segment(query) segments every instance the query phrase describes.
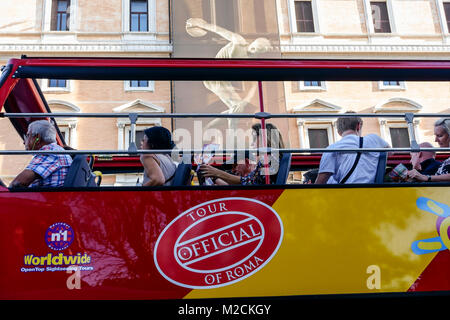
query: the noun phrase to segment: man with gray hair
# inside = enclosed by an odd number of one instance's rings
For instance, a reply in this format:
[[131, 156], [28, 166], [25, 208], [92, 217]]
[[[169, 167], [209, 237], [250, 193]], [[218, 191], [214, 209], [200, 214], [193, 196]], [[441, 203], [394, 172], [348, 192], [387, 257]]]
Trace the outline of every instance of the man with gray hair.
[[[58, 187], [63, 186], [66, 175], [72, 162], [72, 158], [66, 154], [38, 154], [34, 155], [31, 161], [23, 171], [11, 182], [10, 187]], [[25, 150], [34, 150], [45, 151], [49, 150], [60, 151], [64, 151], [64, 149], [56, 143], [56, 129], [48, 120], [38, 120], [29, 124], [27, 133], [24, 139]]]
[[[435, 160], [435, 151], [422, 151], [418, 152], [410, 152], [411, 157], [410, 161], [414, 170], [415, 169], [420, 173], [424, 175], [435, 175], [437, 171], [441, 165], [441, 162]], [[433, 148], [432, 144], [428, 142], [424, 142], [419, 145], [420, 148]]]
[[[319, 174], [316, 180], [315, 184], [360, 183], [374, 183], [378, 164], [379, 152], [324, 152], [320, 161]], [[326, 148], [329, 149], [348, 149], [367, 148], [390, 148], [388, 143], [375, 134], [370, 134], [361, 138], [361, 131], [363, 123], [362, 118], [355, 116], [344, 116], [337, 119], [337, 130], [342, 139]], [[355, 112], [346, 112], [350, 114]]]

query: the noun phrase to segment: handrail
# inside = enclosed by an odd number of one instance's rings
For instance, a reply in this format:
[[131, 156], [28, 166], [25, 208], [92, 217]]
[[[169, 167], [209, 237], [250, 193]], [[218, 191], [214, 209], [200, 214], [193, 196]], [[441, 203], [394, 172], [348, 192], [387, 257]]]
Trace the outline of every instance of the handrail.
[[[274, 118], [315, 118], [319, 117], [324, 118], [354, 117], [369, 118], [404, 118], [407, 123], [410, 140], [410, 148], [363, 148], [333, 149], [323, 149], [318, 148], [310, 149], [279, 149], [261, 148], [257, 150], [251, 150], [254, 152], [261, 152], [265, 154], [273, 152], [304, 153], [345, 152], [353, 152], [357, 151], [364, 152], [408, 152], [431, 151], [450, 151], [450, 148], [420, 148], [416, 140], [413, 122], [415, 118], [435, 118], [450, 117], [450, 114], [441, 114], [429, 113], [415, 114], [410, 112], [404, 113], [366, 113], [362, 114], [354, 113], [329, 113], [273, 114], [263, 111], [252, 114], [194, 113], [82, 113], [0, 113], [0, 117], [9, 118], [42, 118], [40, 117], [63, 118], [71, 117], [84, 118], [130, 118], [131, 130], [130, 144], [127, 151], [119, 150], [81, 150], [47, 151], [26, 151], [20, 150], [0, 151], [0, 155], [47, 154], [118, 154], [143, 154], [172, 153], [173, 149], [167, 150], [138, 150], [135, 142], [136, 132], [136, 124], [139, 117], [144, 118], [153, 118], [157, 117], [162, 118], [254, 118], [263, 120]], [[217, 150], [213, 152], [219, 154], [243, 152], [251, 152], [250, 148], [240, 150]], [[203, 150], [190, 150], [180, 149], [183, 154], [203, 153]]]
[[[68, 117], [91, 118], [128, 118], [133, 114], [143, 118], [205, 118], [254, 118], [259, 119], [264, 118], [268, 119], [275, 118], [326, 118], [353, 117], [376, 118], [380, 117], [399, 118], [405, 118], [405, 115], [410, 113], [364, 113], [292, 113], [288, 114], [278, 113], [270, 113], [264, 112], [264, 114], [259, 112], [257, 113], [244, 113], [234, 114], [212, 113], [0, 113], [0, 117], [10, 118], [39, 117]], [[427, 113], [413, 114], [415, 118], [433, 118], [450, 117], [449, 113], [442, 114], [432, 113]]]
[[[163, 153], [188, 154], [192, 154], [196, 153], [201, 154], [209, 153], [217, 155], [219, 154], [242, 153], [279, 153], [314, 153], [343, 152], [418, 152], [411, 148], [352, 148], [334, 149], [316, 148], [310, 149], [288, 148], [278, 149], [272, 148], [261, 148], [259, 149], [237, 149], [229, 150], [225, 149], [221, 150], [207, 151], [200, 149], [166, 149], [138, 150], [131, 152], [128, 150], [59, 150], [61, 151], [53, 150], [0, 150], [0, 155], [16, 155], [39, 154], [96, 154], [103, 155], [118, 154], [159, 154]], [[435, 152], [439, 151], [450, 152], [450, 147], [446, 148], [420, 148], [420, 151], [431, 151]]]

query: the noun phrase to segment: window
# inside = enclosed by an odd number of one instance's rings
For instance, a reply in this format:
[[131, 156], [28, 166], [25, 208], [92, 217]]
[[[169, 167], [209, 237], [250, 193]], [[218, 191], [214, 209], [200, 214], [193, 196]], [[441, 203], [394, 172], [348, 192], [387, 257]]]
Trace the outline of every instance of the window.
[[61, 79], [42, 79], [40, 84], [41, 86], [41, 90], [44, 92], [59, 92], [66, 93], [71, 91], [71, 80]]
[[122, 30], [124, 33], [123, 40], [128, 41], [151, 41], [156, 40], [156, 0], [122, 0]]
[[383, 81], [383, 85], [386, 86], [399, 86], [400, 84], [400, 82], [398, 81]]
[[[331, 121], [327, 119], [304, 120], [302, 119], [297, 121], [299, 136], [300, 147], [306, 149], [321, 148], [325, 148], [334, 143], [335, 139], [338, 135], [336, 131], [335, 121]], [[317, 116], [320, 117], [319, 113]]]
[[379, 90], [406, 90], [406, 86], [404, 81], [380, 81], [379, 84]]
[[148, 26], [148, 4], [147, 0], [130, 0], [130, 31], [137, 32], [145, 32], [149, 31]]
[[317, 87], [321, 86], [321, 81], [304, 81], [304, 86], [307, 87]]
[[76, 41], [76, 35], [72, 33], [67, 33], [67, 31], [77, 31], [77, 14], [78, 0], [41, 0], [43, 8], [43, 23], [42, 27], [44, 32], [42, 36], [43, 42], [49, 42], [57, 44], [61, 43], [61, 37], [62, 35], [65, 41]]
[[125, 81], [125, 91], [154, 91], [154, 81], [146, 80], [128, 80], [130, 81]]
[[70, 0], [53, 0], [52, 4], [51, 27], [51, 31], [69, 31], [70, 11]]
[[390, 33], [391, 31], [387, 6], [386, 2], [370, 2], [370, 4], [372, 15], [373, 24], [374, 32], [377, 33]]
[[321, 118], [320, 113], [336, 113], [336, 118], [343, 108], [326, 101], [316, 98], [316, 99], [294, 107], [292, 111], [299, 114], [305, 113], [308, 114], [316, 114], [315, 118], [302, 119], [302, 118], [297, 119], [297, 123], [299, 136], [299, 142], [300, 148], [310, 149], [311, 148], [325, 148], [329, 145], [335, 142], [338, 136], [335, 119], [325, 118]]
[[73, 148], [76, 148], [77, 138], [76, 140], [76, 135], [77, 121], [71, 120], [57, 120], [58, 127], [63, 137], [66, 144], [67, 145]]
[[409, 129], [405, 128], [390, 127], [389, 130], [393, 148], [406, 148], [410, 147], [410, 140], [408, 130]]
[[299, 32], [315, 32], [313, 14], [312, 5], [311, 1], [295, 1], [294, 4], [295, 11], [295, 15], [296, 31]]
[[70, 140], [69, 128], [67, 127], [59, 127], [59, 124], [58, 127], [64, 139], [64, 140], [68, 146], [70, 144], [69, 140]]
[[444, 10], [445, 14], [445, 19], [447, 26], [447, 30], [450, 30], [450, 2], [444, 2], [443, 5]]
[[302, 91], [325, 91], [326, 89], [326, 85], [325, 81], [300, 81], [299, 84], [299, 89]]
[[48, 82], [48, 87], [51, 88], [66, 88], [67, 86], [67, 80], [59, 79], [49, 79]]
[[149, 85], [149, 81], [147, 80], [131, 80], [130, 83], [130, 88], [139, 88], [148, 87]]
[[[55, 119], [59, 129], [67, 145], [73, 148], [77, 148], [77, 130], [78, 118], [74, 117], [57, 117]], [[48, 104], [53, 112], [58, 113], [80, 113], [81, 109], [75, 105], [70, 102], [62, 100], [49, 100]]]
[[[155, 105], [138, 99], [113, 109], [114, 112], [121, 113], [160, 113], [165, 112], [164, 108]], [[131, 137], [131, 123], [129, 118], [117, 118], [118, 136], [118, 150], [126, 150], [129, 148]], [[136, 131], [135, 141], [138, 148], [140, 147], [140, 142], [144, 134], [144, 130], [149, 127], [157, 125], [161, 127], [161, 118], [157, 118], [157, 116], [154, 118], [141, 117], [137, 119], [135, 133]], [[129, 84], [129, 81], [125, 82]]]
[[328, 129], [313, 129], [309, 128], [310, 129], [307, 129], [308, 133], [309, 143], [310, 148], [324, 148], [328, 147], [329, 143], [329, 140], [328, 135], [329, 137]]

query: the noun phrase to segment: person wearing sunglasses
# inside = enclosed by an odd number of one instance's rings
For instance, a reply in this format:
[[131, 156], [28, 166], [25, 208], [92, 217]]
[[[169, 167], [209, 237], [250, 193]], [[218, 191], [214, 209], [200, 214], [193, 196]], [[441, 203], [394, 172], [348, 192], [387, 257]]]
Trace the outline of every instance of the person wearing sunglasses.
[[[426, 182], [441, 182], [450, 181], [450, 158], [449, 158], [442, 162], [435, 175], [431, 175], [421, 174], [418, 170], [414, 169], [408, 172], [408, 177], [413, 179], [417, 181]], [[450, 118], [441, 118], [435, 122], [434, 127], [435, 142], [437, 142], [441, 148], [449, 148], [450, 144]]]

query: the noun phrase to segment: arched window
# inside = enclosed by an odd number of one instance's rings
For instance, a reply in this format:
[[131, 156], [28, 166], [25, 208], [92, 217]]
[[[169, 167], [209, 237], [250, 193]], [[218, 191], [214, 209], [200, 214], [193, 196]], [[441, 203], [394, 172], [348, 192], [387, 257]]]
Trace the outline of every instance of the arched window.
[[[55, 119], [58, 126], [64, 138], [67, 145], [73, 148], [77, 148], [77, 130], [78, 118], [74, 117], [70, 117], [64, 118], [57, 117]], [[60, 100], [49, 100], [48, 104], [53, 113], [77, 113], [81, 112], [80, 108], [73, 104], [69, 102]]]
[[[395, 148], [410, 147], [410, 140], [407, 123], [403, 118], [391, 118], [387, 117], [385, 118], [378, 118], [380, 129], [381, 137], [388, 142]], [[391, 98], [381, 102], [374, 107], [374, 113], [418, 113], [422, 108], [421, 104], [405, 98]], [[417, 119], [413, 122], [416, 140], [420, 141], [418, 127], [421, 120]]]
[[294, 113], [317, 113], [317, 117], [313, 119], [306, 119], [300, 118], [297, 120], [297, 124], [299, 133], [300, 147], [305, 149], [314, 148], [325, 148], [336, 141], [338, 136], [336, 126], [336, 120], [328, 118], [320, 118], [320, 113], [337, 113], [341, 112], [342, 108], [338, 106], [319, 99], [315, 99], [312, 101], [292, 108]]

